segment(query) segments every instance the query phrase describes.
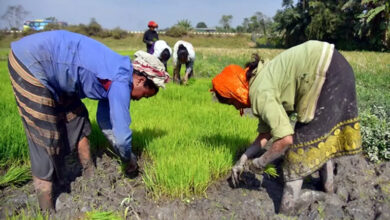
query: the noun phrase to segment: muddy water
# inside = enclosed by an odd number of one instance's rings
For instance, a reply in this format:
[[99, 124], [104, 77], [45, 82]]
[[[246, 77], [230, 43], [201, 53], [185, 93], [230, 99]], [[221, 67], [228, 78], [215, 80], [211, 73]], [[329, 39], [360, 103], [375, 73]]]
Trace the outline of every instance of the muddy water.
[[[127, 208], [127, 219], [292, 219], [277, 213], [283, 189], [282, 178], [274, 179], [267, 176], [256, 176], [249, 172], [243, 173], [243, 180], [239, 188], [233, 189], [226, 177], [210, 186], [206, 196], [171, 200], [163, 199], [156, 201], [150, 198], [139, 175], [133, 179], [125, 177], [119, 173], [117, 162], [104, 155], [96, 160], [97, 168], [95, 175], [90, 179], [84, 179], [80, 174], [80, 168], [75, 160], [69, 159], [65, 173], [68, 179], [56, 188], [56, 213], [52, 215], [53, 219], [69, 219], [82, 218], [85, 212], [95, 209], [117, 211], [123, 214]], [[368, 163], [362, 156], [344, 157], [335, 160], [335, 194], [327, 194], [322, 192], [317, 172], [305, 179], [303, 189], [296, 213], [293, 218], [302, 219], [390, 219], [390, 162], [376, 164]], [[19, 188], [10, 187], [0, 190], [0, 219], [5, 219], [9, 212], [19, 213], [23, 210], [28, 216], [34, 216], [37, 203], [31, 182]]]

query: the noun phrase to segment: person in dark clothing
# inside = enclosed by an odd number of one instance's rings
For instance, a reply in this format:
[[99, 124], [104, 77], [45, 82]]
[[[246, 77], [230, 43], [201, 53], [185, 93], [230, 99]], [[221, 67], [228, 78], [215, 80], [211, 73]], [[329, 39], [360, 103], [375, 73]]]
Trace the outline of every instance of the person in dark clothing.
[[[184, 41], [180, 40], [174, 45], [173, 54], [173, 67], [174, 65], [173, 77], [174, 81], [180, 83], [187, 84], [188, 79], [194, 75], [194, 71], [193, 69], [195, 58], [195, 52], [193, 47], [191, 43]], [[186, 65], [186, 69], [184, 78], [183, 82], [181, 81], [180, 76], [180, 71], [182, 63]]]
[[156, 22], [152, 21], [151, 20], [148, 24], [149, 29], [145, 32], [143, 37], [143, 41], [146, 45], [147, 52], [151, 54], [153, 54], [154, 50], [154, 48], [153, 46], [155, 41], [159, 40], [158, 34], [155, 29], [159, 28], [158, 27], [158, 25]]

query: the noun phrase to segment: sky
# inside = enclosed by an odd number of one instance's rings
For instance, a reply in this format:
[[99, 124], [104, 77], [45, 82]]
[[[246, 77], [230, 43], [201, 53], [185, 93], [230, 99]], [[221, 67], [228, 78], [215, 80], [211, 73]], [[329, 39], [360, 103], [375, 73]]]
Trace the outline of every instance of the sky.
[[[231, 26], [235, 27], [242, 24], [244, 18], [252, 16], [259, 11], [271, 18], [274, 16], [277, 10], [282, 8], [282, 0], [195, 0], [191, 1], [187, 0], [0, 0], [0, 17], [5, 14], [8, 6], [22, 5], [25, 10], [29, 12], [25, 20], [41, 19], [53, 16], [60, 21], [64, 21], [71, 25], [88, 24], [93, 17], [104, 28], [112, 29], [118, 27], [125, 30], [139, 31], [147, 29], [147, 25], [148, 21], [153, 20], [157, 22], [160, 29], [168, 28], [176, 24], [179, 20], [188, 19], [194, 28], [198, 22], [205, 22], [208, 27], [221, 26], [219, 22], [223, 15], [233, 15]], [[6, 28], [7, 24], [5, 20], [0, 20], [0, 28]]]

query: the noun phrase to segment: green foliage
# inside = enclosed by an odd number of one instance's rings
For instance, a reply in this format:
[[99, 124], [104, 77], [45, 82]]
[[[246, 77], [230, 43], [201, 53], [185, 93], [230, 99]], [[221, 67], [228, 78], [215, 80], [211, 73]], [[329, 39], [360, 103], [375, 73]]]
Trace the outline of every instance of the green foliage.
[[363, 139], [363, 147], [370, 160], [377, 162], [383, 159], [390, 160], [390, 115], [388, 115], [383, 107], [379, 107], [374, 105], [371, 109], [366, 109], [360, 113], [361, 122], [362, 126], [361, 130]]
[[207, 26], [205, 22], [199, 22], [198, 24], [197, 22], [196, 28], [207, 28]]
[[166, 31], [166, 35], [168, 36], [178, 38], [176, 37], [181, 37], [185, 35], [187, 35], [187, 29], [181, 26], [174, 26], [170, 28]]
[[[0, 100], [0, 118], [2, 118], [2, 122], [0, 128], [0, 163], [5, 162], [11, 162], [11, 164], [18, 159], [25, 161], [28, 159], [27, 143], [22, 124], [21, 119], [18, 113], [16, 104], [15, 99], [13, 96], [13, 92], [8, 72], [6, 59], [2, 59], [0, 63], [0, 80], [3, 82], [0, 87], [0, 94], [3, 94]], [[1, 56], [7, 57], [8, 53], [8, 49], [1, 53]]]
[[100, 24], [97, 22], [95, 18], [92, 18], [88, 26], [86, 26], [86, 32], [88, 36], [100, 36], [101, 32], [102, 32], [102, 28]]
[[312, 21], [308, 25], [306, 31], [306, 36], [310, 39], [317, 39], [324, 40], [337, 39], [337, 31], [344, 21], [344, 17], [340, 15], [341, 13], [340, 8], [335, 4], [326, 4], [326, 2], [318, 1], [312, 1], [308, 3], [310, 8], [309, 13]]
[[120, 215], [112, 211], [108, 211], [92, 210], [94, 211], [87, 212], [85, 215], [85, 219], [88, 220], [121, 220], [122, 218]]
[[179, 27], [187, 31], [191, 30], [192, 28], [191, 22], [187, 19], [181, 19], [183, 20], [179, 20], [177, 24], [175, 26]]
[[10, 185], [14, 185], [18, 186], [23, 184], [31, 180], [32, 176], [31, 175], [30, 167], [25, 165], [19, 167], [17, 163], [13, 163], [4, 176], [0, 176], [0, 188], [5, 187]]
[[23, 30], [22, 35], [25, 36], [36, 33], [38, 32], [36, 31], [35, 30], [30, 28], [31, 29]]
[[283, 42], [283, 46], [288, 47], [294, 46], [307, 40], [307, 37], [304, 35], [306, 27], [308, 24], [308, 19], [306, 19], [306, 12], [299, 8], [287, 8], [284, 10], [279, 10], [274, 17], [275, 24], [273, 27], [275, 32], [281, 33], [280, 34]]
[[369, 11], [368, 11], [366, 15], [362, 16], [363, 17], [367, 18], [367, 21], [368, 23], [372, 21], [371, 20], [375, 17], [380, 13], [384, 11], [385, 11], [386, 7], [385, 5], [380, 5], [382, 6], [379, 6]]
[[[271, 59], [284, 50], [249, 48], [250, 41], [248, 36], [241, 36], [224, 38], [220, 37], [196, 37], [186, 36], [182, 38], [194, 44], [196, 51], [196, 59], [194, 68], [196, 77], [188, 87], [170, 83], [153, 98], [131, 103], [131, 109], [134, 151], [145, 163], [143, 167], [142, 177], [150, 194], [156, 197], [187, 197], [194, 194], [202, 195], [210, 184], [217, 179], [225, 176], [235, 162], [236, 153], [249, 145], [256, 136], [256, 119], [248, 117], [240, 117], [238, 113], [233, 107], [213, 102], [208, 91], [210, 87], [210, 78], [220, 72], [226, 65], [234, 63], [243, 66], [250, 58], [252, 53], [258, 53], [265, 59]], [[372, 152], [377, 148], [377, 158], [381, 160], [388, 158], [384, 149], [389, 149], [388, 145], [383, 145], [389, 138], [385, 135], [389, 130], [390, 101], [389, 84], [390, 79], [389, 68], [390, 53], [361, 52], [342, 52], [355, 71], [357, 83], [358, 100], [362, 121], [363, 146], [365, 151]], [[28, 161], [28, 147], [22, 123], [18, 114], [8, 73], [6, 60], [9, 48], [2, 48], [0, 52], [0, 80], [5, 83], [0, 85], [0, 93], [4, 95], [0, 100], [0, 116], [3, 120], [0, 127], [0, 161], [6, 164], [1, 168], [2, 172], [17, 159]], [[117, 50], [121, 55], [131, 55], [139, 48], [144, 48], [141, 35], [133, 35], [120, 40], [114, 40], [110, 38], [102, 39], [104, 43]], [[97, 101], [92, 100], [83, 100], [88, 109], [92, 126], [91, 143], [92, 149], [103, 148], [108, 144], [98, 127], [95, 118]], [[369, 107], [374, 105], [384, 106], [380, 108], [387, 113], [385, 117]], [[168, 44], [172, 45], [178, 40], [165, 35]], [[168, 64], [169, 73], [172, 73], [171, 60]]]
[[[209, 79], [197, 79], [191, 86], [181, 86], [174, 84], [168, 84], [168, 88], [162, 91], [154, 98], [132, 104], [132, 109], [131, 113], [133, 118], [142, 118], [143, 124], [133, 128], [134, 134], [133, 145], [139, 152], [141, 148], [149, 160], [145, 162], [143, 179], [151, 194], [156, 197], [164, 196], [175, 197], [186, 197], [194, 194], [202, 195], [213, 180], [221, 177], [229, 171], [233, 163], [235, 152], [248, 145], [255, 136], [255, 121], [247, 117], [241, 118], [236, 110], [232, 107], [213, 102], [209, 92], [210, 84]], [[156, 111], [160, 112], [154, 120], [151, 116]]]
[[[7, 220], [48, 220], [53, 218], [50, 218], [50, 214], [49, 212], [43, 213], [39, 210], [34, 210], [36, 209], [26, 211], [23, 209], [21, 209], [20, 212], [14, 213], [13, 215], [9, 216], [6, 217]], [[28, 207], [27, 207], [28, 209], [30, 208]]]
[[62, 28], [58, 23], [48, 23], [44, 28], [45, 31], [54, 30], [58, 30]]
[[274, 18], [273, 32], [282, 36], [284, 46], [290, 47], [311, 39], [327, 41], [334, 43], [338, 49], [351, 49], [390, 50], [390, 2], [387, 0], [369, 0], [365, 1], [351, 0], [336, 1], [330, 0], [321, 1], [317, 0], [303, 0], [297, 2], [294, 7], [289, 0], [283, 3], [284, 9], [277, 12]]
[[281, 39], [279, 37], [275, 36], [271, 36], [267, 37], [261, 37], [256, 39], [256, 47], [263, 48], [275, 48], [282, 47]]
[[264, 170], [264, 173], [268, 175], [269, 176], [274, 177], [272, 178], [276, 178], [280, 175], [277, 172], [277, 170], [275, 166], [276, 165], [271, 164], [267, 164]]
[[127, 33], [127, 32], [123, 30], [118, 27], [114, 29], [111, 32], [112, 37], [115, 39], [122, 39], [126, 37]]
[[256, 12], [254, 15], [248, 18], [244, 18], [242, 25], [237, 27], [237, 32], [257, 33], [260, 33], [265, 36], [271, 34], [271, 32], [272, 20], [261, 12]]
[[227, 31], [231, 31], [231, 29], [230, 25], [231, 21], [233, 18], [233, 16], [231, 15], [222, 15], [222, 16], [219, 22], [222, 26], [222, 30]]

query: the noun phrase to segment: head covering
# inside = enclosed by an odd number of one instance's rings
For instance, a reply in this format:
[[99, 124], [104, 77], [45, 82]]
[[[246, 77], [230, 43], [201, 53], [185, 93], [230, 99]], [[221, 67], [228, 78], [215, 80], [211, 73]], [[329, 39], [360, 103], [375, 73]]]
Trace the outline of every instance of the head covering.
[[156, 86], [165, 88], [165, 82], [166, 84], [169, 80], [169, 74], [165, 71], [165, 67], [163, 63], [156, 57], [152, 55], [140, 50], [141, 51], [138, 51], [134, 54], [135, 58], [133, 62], [132, 61], [133, 67], [134, 69], [140, 72], [144, 73], [147, 78], [153, 81]]
[[148, 27], [153, 27], [157, 28], [158, 26], [158, 24], [154, 21], [149, 21], [148, 23]]
[[213, 88], [212, 90], [216, 91], [220, 95], [225, 98], [233, 98], [245, 105], [248, 106], [250, 105], [249, 96], [249, 84], [246, 78], [246, 73], [247, 69], [243, 69], [241, 66], [232, 64], [225, 67], [222, 72], [215, 76], [212, 81]]

